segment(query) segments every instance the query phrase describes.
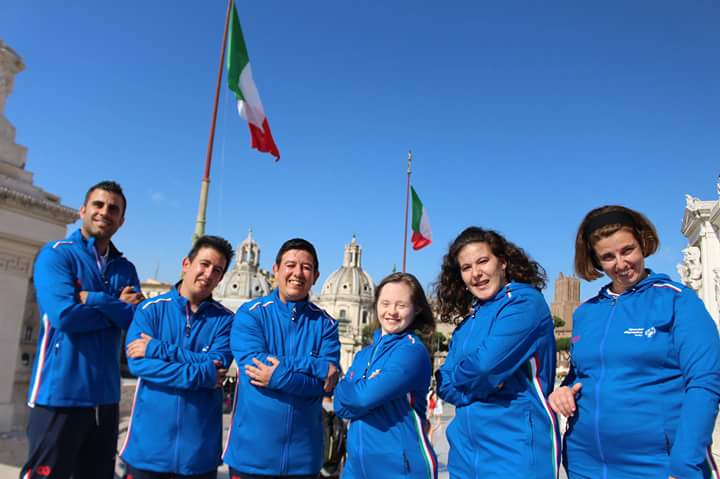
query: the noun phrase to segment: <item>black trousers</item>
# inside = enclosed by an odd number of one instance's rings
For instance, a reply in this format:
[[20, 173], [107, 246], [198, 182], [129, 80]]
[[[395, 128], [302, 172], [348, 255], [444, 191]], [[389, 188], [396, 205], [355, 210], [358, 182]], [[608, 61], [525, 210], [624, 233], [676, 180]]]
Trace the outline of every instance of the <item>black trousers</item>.
[[258, 475], [243, 473], [230, 468], [230, 473], [231, 479], [317, 479], [317, 475], [304, 475], [282, 476], [262, 475]]
[[113, 479], [117, 444], [119, 409], [117, 404], [94, 407], [48, 407], [36, 405], [31, 411], [27, 427], [27, 434], [29, 443], [28, 460], [21, 470], [20, 479], [69, 479], [72, 475], [73, 479]]
[[126, 472], [125, 479], [217, 479], [217, 470], [212, 471], [204, 474], [190, 475], [183, 475], [171, 473], [164, 473], [144, 470], [136, 468], [129, 464], [126, 464], [127, 468]]

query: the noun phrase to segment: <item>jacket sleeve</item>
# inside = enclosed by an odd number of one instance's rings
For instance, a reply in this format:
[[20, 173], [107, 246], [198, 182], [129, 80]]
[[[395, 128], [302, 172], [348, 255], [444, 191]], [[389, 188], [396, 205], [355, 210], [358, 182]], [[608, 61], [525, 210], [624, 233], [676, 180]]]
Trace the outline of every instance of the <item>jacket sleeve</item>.
[[451, 343], [451, 346], [445, 361], [441, 367], [436, 371], [435, 376], [438, 394], [440, 398], [456, 406], [464, 406], [472, 402], [470, 395], [457, 389], [452, 380], [452, 372], [455, 368], [455, 353]]
[[361, 351], [356, 355], [352, 364], [338, 384], [333, 395], [333, 412], [339, 417], [352, 420], [360, 418], [364, 415], [361, 410], [350, 407], [343, 402], [343, 386], [340, 386], [345, 382], [355, 382], [361, 378], [362, 373], [359, 366], [365, 363], [365, 357]]
[[[86, 303], [98, 309], [114, 324], [121, 329], [128, 329], [133, 317], [136, 306], [125, 302], [105, 292], [93, 291], [88, 293]], [[142, 291], [135, 267], [126, 260], [126, 264], [129, 270], [126, 286], [132, 286], [137, 292]]]
[[168, 362], [175, 362], [189, 364], [206, 362], [208, 360], [219, 360], [227, 369], [232, 361], [232, 354], [230, 348], [230, 334], [233, 316], [228, 316], [223, 318], [222, 324], [219, 328], [208, 351], [206, 352], [197, 352], [172, 343], [154, 338], [149, 341], [144, 355], [149, 358], [158, 359]]
[[389, 401], [405, 396], [408, 392], [419, 389], [423, 380], [429, 381], [431, 373], [431, 367], [429, 357], [424, 345], [415, 343], [397, 349], [375, 376], [370, 379], [372, 372], [368, 370], [368, 379], [359, 378], [355, 381], [342, 381], [336, 389], [335, 393], [339, 398], [338, 402], [344, 407], [350, 409], [354, 415], [365, 415], [373, 409]]
[[[312, 397], [325, 394], [323, 387], [330, 363], [339, 368], [339, 342], [337, 321], [324, 317], [319, 320], [323, 321], [323, 335], [317, 358], [292, 358], [281, 361], [270, 380], [269, 388], [282, 390], [292, 394]], [[310, 366], [309, 372], [298, 371], [298, 364], [302, 367]], [[315, 392], [319, 383], [319, 395]]]
[[[238, 374], [244, 374], [244, 366], [253, 364], [251, 359], [255, 358], [269, 365], [268, 356], [277, 357], [269, 352], [265, 339], [263, 330], [259, 319], [249, 311], [242, 307], [236, 314], [231, 333], [231, 348], [238, 367]], [[290, 364], [286, 364], [288, 360], [284, 357], [279, 359], [280, 363], [274, 372], [270, 380], [269, 389], [281, 390], [293, 395], [309, 397], [318, 397], [323, 395], [323, 381], [305, 373], [294, 371]]]
[[474, 397], [481, 399], [488, 397], [502, 383], [523, 365], [535, 353], [539, 339], [538, 332], [544, 320], [549, 320], [549, 313], [543, 299], [532, 297], [516, 295], [505, 305], [500, 310], [488, 335], [475, 350], [466, 356], [459, 359], [451, 373], [452, 382], [459, 391], [471, 392]]
[[113, 327], [112, 323], [93, 305], [80, 303], [78, 295], [79, 291], [75, 283], [76, 277], [69, 259], [57, 250], [47, 247], [41, 250], [35, 262], [34, 273], [34, 280], [39, 305], [44, 314], [46, 314], [51, 324], [55, 329], [68, 333], [85, 333], [99, 331]]
[[710, 445], [720, 396], [720, 342], [717, 329], [703, 304], [693, 291], [685, 289], [676, 297], [675, 308], [675, 318], [672, 332], [685, 382], [685, 394], [675, 439], [670, 456], [670, 475], [677, 477], [700, 477], [701, 466], [706, 460], [707, 449]]
[[[169, 362], [158, 359], [145, 357], [143, 358], [128, 358], [128, 365], [131, 373], [151, 383], [187, 390], [194, 390], [202, 388], [215, 388], [217, 377], [217, 369], [209, 357], [205, 362], [191, 364], [175, 362]], [[128, 344], [133, 340], [139, 337], [141, 332], [152, 335], [156, 333], [150, 313], [138, 307], [135, 313], [134, 319], [128, 332], [127, 339]]]

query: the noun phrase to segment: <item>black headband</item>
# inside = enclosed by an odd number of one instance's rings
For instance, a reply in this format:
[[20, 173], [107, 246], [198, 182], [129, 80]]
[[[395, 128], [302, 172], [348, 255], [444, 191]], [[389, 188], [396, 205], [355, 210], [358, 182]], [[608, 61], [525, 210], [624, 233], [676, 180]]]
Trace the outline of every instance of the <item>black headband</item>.
[[588, 220], [583, 230], [584, 237], [587, 240], [594, 231], [604, 226], [617, 224], [634, 228], [636, 227], [636, 223], [631, 215], [623, 211], [611, 211], [595, 216]]

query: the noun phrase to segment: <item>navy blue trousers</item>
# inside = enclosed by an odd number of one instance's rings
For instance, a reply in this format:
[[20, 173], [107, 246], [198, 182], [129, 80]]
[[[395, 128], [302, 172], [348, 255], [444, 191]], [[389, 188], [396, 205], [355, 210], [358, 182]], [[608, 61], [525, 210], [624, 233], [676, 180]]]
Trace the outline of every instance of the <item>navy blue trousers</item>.
[[72, 475], [73, 479], [113, 479], [117, 445], [119, 409], [117, 404], [94, 407], [49, 407], [37, 405], [31, 410], [27, 428], [29, 444], [28, 460], [21, 470], [20, 479], [69, 479]]

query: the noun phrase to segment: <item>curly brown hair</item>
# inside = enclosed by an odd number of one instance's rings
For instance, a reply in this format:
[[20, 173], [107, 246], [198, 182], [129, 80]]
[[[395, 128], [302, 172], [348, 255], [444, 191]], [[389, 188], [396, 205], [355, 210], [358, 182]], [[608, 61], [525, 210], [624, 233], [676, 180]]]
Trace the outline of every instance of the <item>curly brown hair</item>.
[[467, 228], [459, 234], [451, 244], [447, 253], [443, 259], [441, 271], [435, 284], [438, 306], [437, 311], [442, 322], [458, 322], [469, 313], [475, 298], [468, 290], [462, 278], [458, 261], [458, 255], [463, 248], [472, 243], [486, 243], [495, 256], [506, 264], [505, 273], [508, 281], [527, 283], [541, 290], [546, 286], [547, 277], [544, 268], [538, 263], [530, 258], [523, 249], [511, 242], [495, 231], [472, 226]]
[[[414, 275], [408, 273], [396, 272], [385, 277], [378, 285], [375, 290], [375, 296], [373, 305], [377, 315], [377, 304], [382, 290], [384, 286], [390, 283], [402, 283], [408, 286], [411, 292], [411, 302], [415, 310], [415, 317], [407, 330], [414, 330], [424, 343], [429, 344], [430, 339], [435, 331], [435, 323], [432, 311], [424, 291], [420, 283]], [[375, 319], [378, 321], [379, 328], [379, 319]]]

